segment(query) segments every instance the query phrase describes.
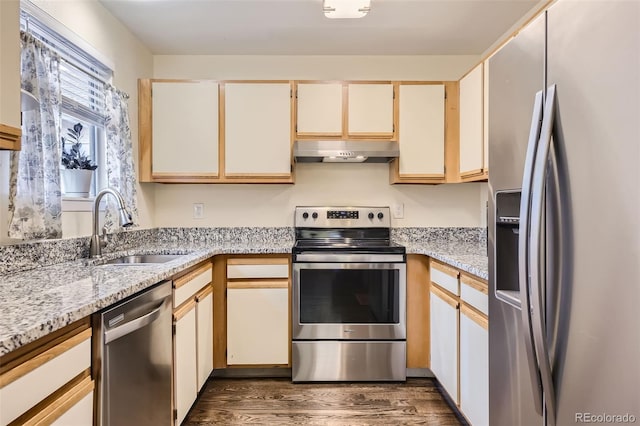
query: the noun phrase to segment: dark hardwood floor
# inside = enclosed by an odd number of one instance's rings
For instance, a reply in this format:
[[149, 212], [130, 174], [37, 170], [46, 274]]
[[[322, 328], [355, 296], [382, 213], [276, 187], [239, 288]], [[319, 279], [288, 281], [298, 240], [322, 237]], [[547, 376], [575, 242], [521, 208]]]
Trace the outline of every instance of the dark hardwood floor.
[[217, 379], [210, 379], [185, 420], [184, 425], [231, 425], [235, 424], [290, 425], [394, 425], [398, 424], [449, 425], [460, 425], [464, 423], [449, 406], [439, 391], [434, 380], [426, 378], [408, 379], [406, 383], [322, 383], [294, 384], [288, 379]]

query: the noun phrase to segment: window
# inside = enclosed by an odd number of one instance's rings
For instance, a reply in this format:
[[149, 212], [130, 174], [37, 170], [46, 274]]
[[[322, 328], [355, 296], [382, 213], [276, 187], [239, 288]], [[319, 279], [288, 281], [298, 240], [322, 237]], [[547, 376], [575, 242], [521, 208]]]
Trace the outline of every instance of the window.
[[[106, 187], [105, 131], [104, 124], [105, 111], [103, 87], [105, 83], [111, 81], [113, 72], [110, 67], [97, 57], [90, 46], [79, 46], [83, 43], [77, 36], [29, 2], [21, 1], [21, 30], [29, 33], [47, 45], [61, 56], [60, 69], [62, 104], [62, 121], [61, 136], [67, 138], [67, 129], [73, 128], [75, 124], [81, 123], [83, 127], [83, 136], [81, 140], [83, 150], [98, 167], [94, 175], [90, 196], [94, 196], [100, 189]], [[65, 148], [70, 149], [68, 141]]]

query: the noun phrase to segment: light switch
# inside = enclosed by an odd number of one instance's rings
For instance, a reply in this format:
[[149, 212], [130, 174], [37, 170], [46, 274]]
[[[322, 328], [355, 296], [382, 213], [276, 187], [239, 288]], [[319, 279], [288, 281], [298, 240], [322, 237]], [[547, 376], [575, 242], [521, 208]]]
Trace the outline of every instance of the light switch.
[[193, 206], [193, 218], [196, 219], [200, 219], [204, 218], [204, 203], [194, 203]]

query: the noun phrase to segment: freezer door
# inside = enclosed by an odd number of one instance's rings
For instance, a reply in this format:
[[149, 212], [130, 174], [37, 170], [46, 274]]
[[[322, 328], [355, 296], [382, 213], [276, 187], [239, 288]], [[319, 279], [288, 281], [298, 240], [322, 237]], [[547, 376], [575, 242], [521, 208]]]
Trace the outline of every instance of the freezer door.
[[[544, 89], [545, 45], [545, 23], [543, 15], [529, 25], [490, 59], [489, 68], [489, 161], [491, 165], [489, 181], [489, 286], [489, 374], [490, 422], [491, 426], [534, 425], [543, 425], [543, 418], [535, 409], [533, 387], [527, 357], [521, 310], [495, 297], [497, 275], [514, 277], [514, 283], [501, 283], [502, 288], [517, 290], [519, 286], [517, 274], [496, 274], [496, 247], [501, 253], [501, 271], [518, 271], [518, 258], [517, 243], [506, 249], [505, 244], [518, 240], [501, 235], [502, 245], [496, 242], [496, 191], [519, 189], [522, 185], [525, 159], [532, 121], [536, 93]], [[504, 264], [511, 261], [511, 266]]]
[[[584, 1], [562, 0], [548, 10], [548, 84], [558, 85], [553, 147], [557, 162], [558, 197], [554, 195], [553, 180], [549, 181], [547, 197], [549, 218], [561, 211], [565, 220], [561, 230], [549, 226], [548, 248], [561, 241], [561, 257], [547, 264], [550, 286], [557, 275], [560, 284], [548, 289], [547, 332], [550, 336], [557, 405], [557, 425], [574, 424], [589, 415], [617, 416], [631, 415], [640, 420], [640, 338], [638, 314], [640, 297], [640, 1]], [[497, 163], [492, 159], [492, 174]], [[617, 422], [613, 418], [602, 423]]]

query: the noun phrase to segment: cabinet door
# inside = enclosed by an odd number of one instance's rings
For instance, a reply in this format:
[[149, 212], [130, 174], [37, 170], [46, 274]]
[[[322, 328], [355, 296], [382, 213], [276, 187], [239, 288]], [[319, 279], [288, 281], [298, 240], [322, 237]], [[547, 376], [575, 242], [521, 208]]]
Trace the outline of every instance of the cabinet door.
[[391, 139], [394, 134], [394, 89], [391, 83], [374, 84], [374, 83], [348, 84], [348, 115], [347, 126], [348, 136], [353, 137], [367, 137]]
[[201, 81], [152, 81], [152, 179], [157, 180], [176, 178], [195, 179], [210, 179], [218, 176], [218, 86], [217, 82]]
[[291, 178], [291, 85], [287, 83], [226, 83], [224, 87], [225, 110], [224, 131], [225, 172], [226, 178]]
[[198, 378], [197, 389], [200, 390], [206, 382], [213, 369], [213, 293], [209, 290], [207, 295], [206, 291], [203, 296], [198, 296], [196, 309], [197, 315], [197, 376]]
[[459, 403], [458, 392], [458, 323], [459, 319], [458, 310], [458, 303], [443, 291], [432, 285], [431, 294], [430, 316], [431, 330], [431, 370], [455, 403]]
[[400, 148], [399, 169], [400, 177], [413, 177], [444, 178], [445, 120], [445, 90], [443, 84], [401, 84], [399, 86], [399, 123], [398, 136]]
[[16, 0], [1, 0], [0, 5], [0, 55], [2, 59], [0, 63], [0, 149], [20, 150], [21, 125], [20, 118], [20, 61], [19, 18], [20, 2]]
[[288, 288], [228, 288], [227, 293], [227, 365], [278, 365], [289, 364], [289, 341]]
[[85, 426], [93, 424], [94, 410], [94, 394], [92, 389], [91, 391], [76, 402], [66, 411], [59, 417], [51, 423], [51, 426]]
[[489, 392], [488, 373], [488, 323], [485, 317], [462, 304], [460, 319], [460, 409], [471, 423], [476, 426], [485, 426], [489, 425], [488, 409], [489, 405], [488, 396]]
[[174, 354], [174, 381], [175, 407], [177, 411], [177, 415], [176, 424], [181, 424], [197, 397], [197, 362], [196, 347], [197, 343], [196, 322], [196, 314], [195, 303], [191, 303], [183, 310], [181, 309], [174, 314], [175, 319]]
[[484, 165], [484, 150], [483, 107], [484, 103], [483, 96], [483, 67], [481, 63], [462, 79], [460, 81], [459, 95], [460, 99], [460, 175], [463, 179], [469, 177], [482, 174]]
[[308, 137], [310, 138], [324, 136], [331, 137], [339, 137], [342, 135], [343, 101], [343, 85], [340, 83], [298, 83], [296, 89], [297, 115], [296, 131], [297, 137]]
[[489, 166], [488, 161], [489, 157], [488, 154], [488, 150], [489, 140], [488, 133], [489, 125], [488, 127], [489, 119], [489, 60], [485, 60], [483, 64], [483, 134], [483, 171], [487, 175]]

